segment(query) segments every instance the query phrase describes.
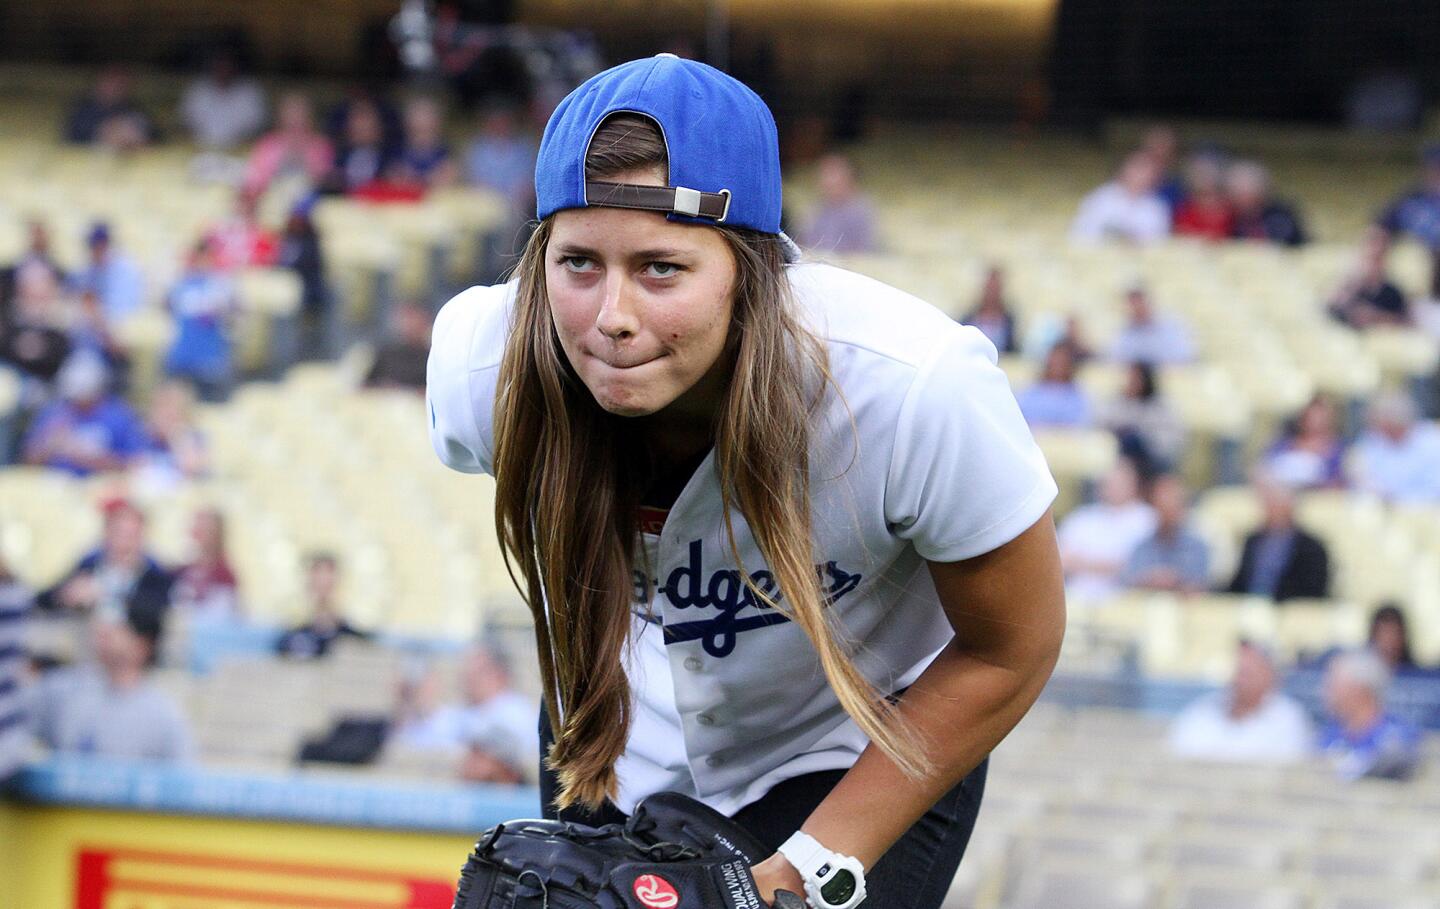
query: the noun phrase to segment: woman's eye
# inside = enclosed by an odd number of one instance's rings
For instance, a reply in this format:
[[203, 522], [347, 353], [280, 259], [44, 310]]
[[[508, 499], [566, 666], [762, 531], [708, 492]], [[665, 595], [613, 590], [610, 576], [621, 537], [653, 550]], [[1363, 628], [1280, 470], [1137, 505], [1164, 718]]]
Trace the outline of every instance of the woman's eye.
[[594, 266], [593, 261], [585, 257], [577, 256], [568, 256], [561, 259], [561, 264], [569, 270], [578, 273], [584, 273], [592, 271]]
[[672, 263], [662, 262], [653, 262], [646, 265], [647, 273], [650, 277], [663, 278], [668, 278], [680, 272], [680, 267]]

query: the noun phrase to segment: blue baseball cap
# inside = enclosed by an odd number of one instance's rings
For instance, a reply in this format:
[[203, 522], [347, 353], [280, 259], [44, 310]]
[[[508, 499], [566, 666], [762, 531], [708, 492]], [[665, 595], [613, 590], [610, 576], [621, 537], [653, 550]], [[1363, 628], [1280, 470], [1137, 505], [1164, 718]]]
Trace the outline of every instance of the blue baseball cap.
[[[777, 131], [771, 112], [760, 97], [736, 79], [708, 65], [667, 54], [621, 64], [594, 76], [567, 95], [551, 116], [541, 141], [536, 168], [537, 217], [543, 219], [560, 210], [596, 205], [661, 211], [672, 221], [747, 228], [770, 234], [780, 234], [782, 191]], [[586, 183], [584, 163], [591, 140], [604, 119], [619, 112], [644, 115], [657, 124], [665, 142], [669, 162], [668, 187], [646, 187], [593, 181]]]

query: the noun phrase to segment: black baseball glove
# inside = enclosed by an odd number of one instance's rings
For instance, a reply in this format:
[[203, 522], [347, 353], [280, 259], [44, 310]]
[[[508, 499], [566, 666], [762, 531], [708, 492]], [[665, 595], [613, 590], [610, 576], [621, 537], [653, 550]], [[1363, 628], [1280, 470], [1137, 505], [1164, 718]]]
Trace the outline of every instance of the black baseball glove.
[[[625, 823], [593, 827], [550, 820], [515, 820], [486, 830], [462, 870], [453, 909], [764, 909], [766, 905], [757, 890], [750, 867], [767, 857], [769, 852], [733, 821], [695, 799], [665, 791], [645, 798]], [[774, 909], [806, 909], [804, 899], [783, 889], [776, 894]]]

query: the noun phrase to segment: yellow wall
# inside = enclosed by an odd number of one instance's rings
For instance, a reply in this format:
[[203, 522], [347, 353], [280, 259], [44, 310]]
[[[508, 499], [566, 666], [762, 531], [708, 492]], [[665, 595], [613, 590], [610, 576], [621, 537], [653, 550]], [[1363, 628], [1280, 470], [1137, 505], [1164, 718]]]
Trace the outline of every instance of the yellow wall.
[[[387, 909], [449, 909], [453, 884], [474, 840], [462, 836], [281, 824], [216, 818], [178, 817], [57, 807], [0, 805], [0, 909], [165, 909], [182, 905], [187, 909], [251, 909], [262, 896], [271, 905], [332, 905], [315, 901], [320, 896]], [[84, 865], [98, 871], [88, 892], [77, 886], [82, 855], [89, 855]]]

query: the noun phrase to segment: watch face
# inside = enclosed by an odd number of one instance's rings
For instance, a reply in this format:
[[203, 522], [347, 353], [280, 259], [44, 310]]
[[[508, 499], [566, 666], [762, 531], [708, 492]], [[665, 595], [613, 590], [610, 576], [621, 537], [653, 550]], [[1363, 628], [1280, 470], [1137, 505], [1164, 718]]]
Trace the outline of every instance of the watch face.
[[820, 892], [826, 903], [833, 905], [842, 905], [849, 901], [856, 891], [856, 880], [854, 874], [850, 871], [842, 868], [836, 872], [833, 878], [821, 886]]

